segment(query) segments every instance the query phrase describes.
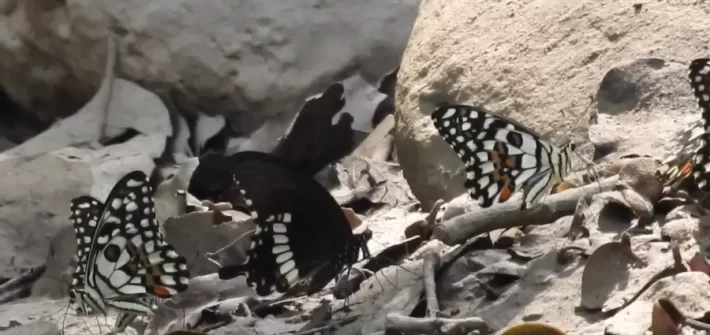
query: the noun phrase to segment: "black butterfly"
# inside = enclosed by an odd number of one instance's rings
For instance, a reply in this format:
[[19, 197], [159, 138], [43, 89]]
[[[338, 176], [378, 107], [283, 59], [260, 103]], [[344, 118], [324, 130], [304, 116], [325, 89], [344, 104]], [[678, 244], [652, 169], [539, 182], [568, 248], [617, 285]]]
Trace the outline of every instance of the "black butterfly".
[[710, 59], [703, 58], [693, 60], [689, 67], [689, 79], [698, 103], [702, 111], [702, 116], [704, 131], [699, 137], [701, 143], [693, 158], [693, 175], [698, 188], [705, 192], [710, 192], [710, 156], [709, 148], [710, 140], [710, 132], [708, 131], [710, 126]]
[[471, 197], [478, 200], [481, 207], [488, 207], [496, 203], [502, 203], [508, 200], [516, 191], [523, 190], [524, 194], [521, 210], [531, 207], [536, 203], [557, 183], [562, 181], [571, 169], [570, 156], [575, 149], [574, 142], [562, 148], [558, 148], [544, 140], [538, 133], [514, 121], [495, 114], [482, 108], [464, 105], [443, 105], [433, 112], [431, 116], [438, 132], [453, 149], [464, 163], [467, 173], [465, 185]]
[[156, 298], [165, 298], [187, 289], [189, 274], [184, 257], [178, 255], [173, 248], [164, 241], [156, 219], [151, 186], [147, 176], [142, 171], [134, 171], [120, 179], [109, 194], [105, 204], [89, 196], [80, 197], [72, 200], [70, 220], [73, 224], [77, 240], [77, 250], [75, 256], [77, 265], [69, 291], [70, 301], [80, 313], [87, 314], [96, 312], [106, 315], [108, 308], [129, 314], [152, 315]]
[[204, 156], [192, 176], [188, 191], [199, 198], [217, 201], [231, 200], [238, 195], [258, 225], [244, 264], [224, 266], [219, 271], [220, 279], [227, 279], [246, 274], [249, 286], [256, 285], [256, 292], [262, 296], [277, 292], [292, 295], [304, 293], [309, 295], [319, 291], [340, 274], [343, 269], [350, 266], [358, 260], [358, 254], [361, 249], [365, 258], [370, 257], [366, 244], [372, 233], [368, 230], [355, 236], [341, 208], [326, 189], [309, 176], [305, 176], [277, 157], [259, 152], [240, 152], [230, 157], [212, 155]]

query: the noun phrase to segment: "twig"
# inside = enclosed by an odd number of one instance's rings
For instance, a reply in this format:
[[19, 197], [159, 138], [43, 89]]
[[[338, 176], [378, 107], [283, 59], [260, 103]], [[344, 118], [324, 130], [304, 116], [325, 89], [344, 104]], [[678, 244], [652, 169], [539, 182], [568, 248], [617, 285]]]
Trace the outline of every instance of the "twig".
[[292, 335], [304, 335], [317, 334], [326, 330], [332, 329], [341, 325], [348, 324], [355, 321], [360, 315], [352, 315], [343, 319], [335, 321], [327, 325], [321, 327], [310, 329], [306, 331], [300, 331]]
[[32, 284], [46, 271], [46, 265], [42, 265], [38, 267], [22, 273], [15, 277], [0, 285], [0, 303], [10, 302], [21, 298], [31, 290]]
[[427, 317], [438, 317], [440, 310], [436, 290], [436, 284], [435, 277], [436, 271], [440, 265], [440, 257], [438, 252], [429, 252], [424, 256], [423, 267], [423, 282], [425, 291], [427, 307]]
[[555, 221], [561, 217], [573, 214], [576, 206], [580, 198], [589, 199], [595, 194], [612, 189], [618, 183], [618, 176], [614, 176], [596, 183], [568, 190], [548, 196], [535, 208], [523, 211], [520, 210], [520, 201], [503, 203], [492, 207], [460, 215], [444, 222], [434, 228], [433, 236], [449, 246], [461, 243], [472, 237], [495, 230], [525, 225], [540, 225]]
[[476, 331], [483, 334], [488, 333], [491, 328], [481, 318], [473, 317], [459, 319], [439, 318], [416, 318], [404, 316], [396, 313], [390, 313], [386, 315], [385, 327], [386, 333], [413, 334], [438, 334], [443, 335], [466, 334]]
[[394, 115], [387, 115], [363, 141], [352, 153], [344, 158], [342, 162], [346, 162], [353, 157], [360, 157], [378, 161], [385, 161], [389, 155], [391, 144], [391, 139], [388, 135], [394, 128], [395, 124]]

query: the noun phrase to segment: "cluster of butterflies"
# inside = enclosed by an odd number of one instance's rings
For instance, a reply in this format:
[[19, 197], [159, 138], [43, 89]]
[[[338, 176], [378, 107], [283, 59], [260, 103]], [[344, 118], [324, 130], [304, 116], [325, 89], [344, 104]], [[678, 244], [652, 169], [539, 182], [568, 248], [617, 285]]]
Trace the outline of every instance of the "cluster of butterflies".
[[[276, 156], [259, 152], [245, 151], [227, 157], [217, 154], [209, 154], [202, 157], [188, 188], [191, 193], [216, 202], [226, 200], [245, 208], [257, 225], [245, 263], [237, 265], [226, 265], [219, 270], [219, 278], [226, 280], [241, 275], [247, 276], [247, 282], [261, 297], [277, 292], [292, 296], [315, 293], [321, 290], [347, 267], [357, 262], [361, 249], [364, 257], [369, 257], [367, 243], [373, 234], [369, 229], [355, 235], [344, 213], [330, 193], [313, 179]], [[153, 315], [159, 301], [188, 289], [190, 274], [186, 262], [164, 238], [156, 217], [152, 187], [146, 173], [134, 171], [119, 179], [104, 203], [86, 195], [72, 200], [70, 217], [77, 240], [76, 266], [69, 289], [70, 303], [79, 314], [106, 314], [110, 310], [119, 312], [114, 331], [121, 331], [138, 316]]]
[[[224, 280], [243, 275], [258, 294], [264, 296], [277, 292], [291, 295], [312, 294], [321, 290], [347, 267], [358, 261], [359, 252], [368, 257], [367, 243], [372, 234], [369, 230], [355, 235], [341, 209], [329, 192], [310, 176], [275, 156], [259, 152], [240, 152], [228, 157], [213, 153], [203, 156], [190, 181], [188, 192], [200, 199], [229, 202], [245, 208], [257, 225], [245, 264], [222, 266], [218, 276]], [[87, 195], [71, 201], [71, 218], [77, 239], [76, 268], [70, 288], [70, 301], [81, 314], [106, 313], [110, 308], [122, 313], [117, 322], [124, 322], [137, 315], [151, 315], [157, 302], [187, 289], [190, 276], [185, 258], [179, 255], [164, 239], [156, 219], [152, 188], [147, 175], [135, 170], [119, 180], [104, 203]], [[522, 209], [533, 207], [557, 183], [563, 180], [571, 170], [570, 156], [575, 148], [573, 143], [559, 148], [547, 142], [537, 133], [511, 120], [481, 108], [463, 105], [443, 105], [433, 112], [432, 117], [435, 127], [464, 163], [467, 174], [465, 185], [470, 195], [484, 207], [505, 202], [516, 192], [523, 190]], [[710, 117], [710, 59], [696, 59], [690, 65], [690, 81], [703, 112], [705, 131], [701, 136], [703, 142], [691, 164], [674, 170], [693, 175], [700, 190], [710, 191], [710, 165], [708, 121]]]

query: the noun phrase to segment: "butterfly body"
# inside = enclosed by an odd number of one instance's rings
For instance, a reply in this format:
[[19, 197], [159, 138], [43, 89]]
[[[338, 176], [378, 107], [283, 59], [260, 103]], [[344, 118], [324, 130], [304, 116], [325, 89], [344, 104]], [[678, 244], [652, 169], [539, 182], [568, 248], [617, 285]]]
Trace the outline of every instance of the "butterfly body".
[[441, 106], [433, 112], [431, 117], [438, 132], [463, 161], [467, 173], [465, 185], [471, 197], [478, 200], [482, 208], [507, 201], [517, 191], [523, 190], [522, 209], [530, 208], [540, 200], [556, 184], [562, 181], [569, 173], [571, 169], [570, 157], [574, 150], [574, 143], [559, 148], [547, 142], [536, 132], [514, 121], [495, 114], [482, 108], [464, 105], [447, 105]]
[[244, 151], [227, 158], [213, 158], [229, 162], [224, 164], [204, 164], [212, 158], [205, 157], [192, 176], [189, 192], [199, 197], [207, 197], [217, 201], [228, 199], [218, 196], [227, 192], [224, 181], [212, 186], [203, 185], [197, 180], [225, 180], [216, 177], [226, 164], [229, 168], [228, 175], [233, 181], [229, 187], [237, 192], [257, 225], [247, 257], [247, 261], [243, 264], [225, 266], [218, 271], [220, 278], [227, 279], [246, 274], [248, 284], [256, 287], [256, 292], [263, 296], [274, 292], [295, 294], [294, 288], [299, 287], [308, 295], [320, 290], [346, 267], [356, 262], [361, 249], [366, 253], [366, 239], [361, 235], [354, 235], [342, 210], [327, 190], [310, 177], [291, 167], [279, 158], [265, 153]]
[[164, 241], [156, 218], [151, 186], [147, 177], [143, 172], [133, 171], [119, 180], [110, 193], [105, 204], [89, 196], [80, 197], [72, 200], [70, 220], [72, 221], [77, 239], [77, 265], [69, 291], [70, 301], [81, 312], [87, 314], [93, 313], [106, 314], [109, 309], [127, 313], [142, 315], [152, 315], [156, 298], [166, 298], [187, 289], [189, 274], [184, 257], [178, 255], [173, 248]]

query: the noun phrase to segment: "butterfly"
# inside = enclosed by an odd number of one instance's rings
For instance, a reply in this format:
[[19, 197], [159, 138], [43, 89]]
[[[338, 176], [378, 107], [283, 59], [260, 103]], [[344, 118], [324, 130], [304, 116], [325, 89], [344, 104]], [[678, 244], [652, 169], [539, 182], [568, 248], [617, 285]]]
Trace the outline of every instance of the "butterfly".
[[[326, 189], [315, 181], [276, 156], [260, 152], [244, 151], [228, 157], [216, 155], [204, 156], [191, 178], [188, 192], [201, 199], [216, 201], [230, 200], [238, 195], [257, 226], [244, 264], [222, 266], [218, 272], [221, 279], [229, 279], [242, 275], [246, 276], [249, 287], [256, 287], [257, 294], [264, 296], [277, 292], [295, 296], [303, 293], [310, 295], [321, 290], [345, 268], [356, 262], [361, 249], [365, 258], [370, 257], [366, 244], [373, 232], [366, 230], [360, 234], [354, 234], [341, 208]], [[236, 190], [237, 194], [229, 193]]]
[[523, 190], [522, 209], [530, 208], [540, 200], [556, 184], [562, 181], [568, 174], [571, 169], [570, 157], [575, 148], [574, 142], [559, 148], [547, 142], [536, 132], [514, 121], [495, 114], [482, 108], [464, 105], [447, 105], [439, 106], [431, 115], [435, 128], [444, 139], [453, 149], [464, 163], [467, 174], [465, 184], [471, 197], [478, 200], [481, 207], [489, 207], [494, 204], [506, 202], [517, 191]]
[[134, 171], [121, 178], [112, 189], [105, 204], [89, 196], [83, 196], [72, 200], [70, 206], [71, 212], [70, 216], [77, 239], [77, 249], [75, 257], [77, 263], [69, 290], [70, 302], [80, 314], [98, 313], [105, 315], [109, 309], [134, 315], [152, 315], [156, 298], [166, 298], [188, 289], [189, 274], [185, 258], [177, 254], [173, 247], [164, 242], [155, 214], [155, 208], [149, 179], [142, 171]]
[[[96, 224], [87, 224], [90, 222], [97, 222], [103, 210], [104, 204], [95, 198], [88, 196], [82, 196], [71, 201], [70, 210], [70, 221], [72, 222], [75, 234], [77, 237], [77, 249], [74, 260], [77, 266], [73, 274], [73, 286], [79, 288], [84, 285], [84, 278], [86, 270], [87, 257], [91, 247], [91, 239], [95, 232]], [[120, 312], [117, 316], [114, 328], [114, 332], [121, 332], [137, 318], [137, 314]], [[92, 314], [93, 310], [88, 303], [81, 303], [81, 294], [76, 294], [76, 290], [70, 290], [70, 302], [75, 305], [75, 309], [81, 314], [85, 315]], [[156, 304], [158, 299], [151, 297], [138, 298], [143, 305], [152, 306]]]
[[700, 145], [694, 155], [692, 169], [694, 178], [699, 189], [704, 192], [710, 192], [710, 185], [708, 182], [710, 179], [710, 154], [708, 146], [710, 142], [710, 132], [708, 132], [710, 117], [710, 59], [704, 58], [693, 60], [689, 67], [689, 79], [699, 106], [702, 111], [702, 116], [704, 132], [700, 136]]

